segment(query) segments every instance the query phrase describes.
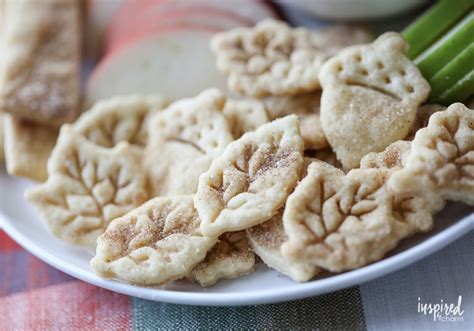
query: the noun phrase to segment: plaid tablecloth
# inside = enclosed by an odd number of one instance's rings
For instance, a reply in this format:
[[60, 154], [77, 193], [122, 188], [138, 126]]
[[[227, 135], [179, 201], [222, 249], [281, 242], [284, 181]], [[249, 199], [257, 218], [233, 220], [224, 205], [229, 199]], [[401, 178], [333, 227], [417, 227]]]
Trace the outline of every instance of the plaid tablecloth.
[[[446, 248], [414, 265], [387, 276], [360, 286], [308, 299], [280, 304], [240, 307], [200, 307], [166, 304], [129, 297], [104, 290], [75, 279], [43, 263], [21, 248], [0, 231], [0, 331], [19, 330], [148, 330], [155, 329], [206, 330], [210, 329], [227, 330], [231, 329], [322, 330], [415, 330], [419, 331], [452, 330], [474, 330], [474, 231], [468, 234]], [[418, 312], [419, 297], [422, 303], [438, 304], [442, 298], [445, 303], [457, 303], [459, 295], [462, 297], [461, 308], [464, 312], [460, 321], [433, 321], [432, 315]]]
[[[422, 331], [451, 330], [474, 330], [474, 232], [469, 234], [435, 254], [403, 270], [363, 285], [308, 299], [280, 304], [240, 307], [197, 307], [166, 304], [129, 297], [98, 288], [73, 278], [43, 263], [21, 248], [0, 231], [0, 331], [19, 330], [102, 330], [166, 330], [170, 329], [191, 330], [225, 329], [328, 330], [413, 330]], [[461, 295], [462, 320], [450, 321], [433, 321], [433, 315], [419, 312], [419, 304], [457, 303]], [[299, 25], [316, 26], [326, 23], [297, 11], [285, 10], [289, 20]], [[395, 30], [413, 19], [413, 15], [401, 18], [405, 22], [381, 21], [376, 25], [376, 31]]]

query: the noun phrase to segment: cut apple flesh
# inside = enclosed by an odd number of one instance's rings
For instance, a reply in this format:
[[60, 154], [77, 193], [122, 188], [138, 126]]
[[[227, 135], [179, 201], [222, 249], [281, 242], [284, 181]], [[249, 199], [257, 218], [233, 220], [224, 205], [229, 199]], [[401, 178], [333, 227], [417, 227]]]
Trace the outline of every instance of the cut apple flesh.
[[143, 17], [142, 21], [135, 24], [129, 24], [129, 29], [123, 28], [120, 29], [120, 25], [112, 25], [107, 32], [106, 41], [106, 47], [108, 52], [114, 49], [117, 49], [117, 45], [123, 45], [130, 42], [158, 32], [164, 29], [170, 30], [172, 26], [186, 27], [190, 30], [196, 28], [200, 28], [216, 32], [246, 25], [245, 21], [240, 20], [234, 16], [230, 16], [226, 13], [222, 13], [217, 10], [207, 12], [203, 11], [193, 10], [187, 7], [185, 10], [166, 13], [166, 15], [153, 17]]
[[445, 32], [449, 29], [472, 9], [474, 5], [473, 0], [459, 0], [455, 1], [449, 0], [441, 0], [433, 6], [422, 16], [404, 30], [403, 35], [409, 45], [409, 48], [407, 54], [409, 58], [414, 59], [438, 39]]
[[215, 65], [215, 59], [209, 49], [209, 43], [212, 33], [201, 31], [176, 31], [156, 34], [136, 42], [111, 54], [103, 60], [95, 70], [86, 86], [86, 107], [101, 99], [117, 95], [135, 93], [157, 93], [172, 100], [196, 95], [204, 89], [214, 87], [226, 90], [226, 78], [218, 72]]

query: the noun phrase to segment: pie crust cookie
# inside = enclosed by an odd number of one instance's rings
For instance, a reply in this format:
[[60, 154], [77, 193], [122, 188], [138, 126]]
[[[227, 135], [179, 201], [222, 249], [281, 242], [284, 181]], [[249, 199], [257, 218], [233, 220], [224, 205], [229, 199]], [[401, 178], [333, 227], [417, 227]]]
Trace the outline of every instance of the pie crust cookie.
[[145, 152], [145, 166], [148, 172], [154, 194], [158, 196], [170, 194], [192, 194], [196, 192], [199, 176], [208, 169], [213, 159], [222, 153], [224, 149], [233, 139], [230, 126], [223, 112], [226, 104], [226, 98], [223, 93], [215, 89], [210, 89], [193, 98], [183, 99], [173, 103], [167, 108], [156, 115], [151, 122], [149, 128], [149, 143]]
[[282, 244], [287, 241], [287, 237], [284, 231], [282, 217], [283, 212], [279, 211], [276, 215], [269, 220], [263, 223], [247, 229], [247, 235], [253, 250], [262, 260], [266, 265], [291, 278], [296, 281], [303, 282], [307, 281], [317, 274], [320, 269], [313, 265], [302, 262], [296, 262], [285, 260], [280, 250]]
[[305, 150], [317, 150], [326, 148], [329, 146], [322, 128], [320, 117], [320, 106], [321, 92], [319, 91], [293, 96], [273, 96], [262, 99], [268, 115], [271, 120], [293, 114], [298, 115], [300, 120], [300, 127], [301, 133], [305, 146]]
[[448, 200], [460, 201], [470, 205], [474, 205], [474, 110], [468, 108], [460, 103], [454, 103], [444, 111], [436, 112], [431, 116], [427, 127], [419, 130], [411, 144], [411, 151], [406, 160], [404, 169], [394, 174], [389, 183], [390, 187], [397, 192], [404, 193], [413, 193], [425, 195], [429, 201], [441, 197]]
[[218, 242], [208, 253], [204, 261], [200, 263], [193, 269], [188, 277], [192, 280], [198, 282], [201, 286], [205, 287], [213, 285], [221, 279], [234, 279], [252, 273], [255, 269], [255, 255], [250, 247], [245, 231], [227, 232], [220, 236]]
[[228, 145], [223, 154], [214, 160], [209, 170], [200, 176], [198, 189], [195, 198], [195, 205], [202, 220], [201, 229], [204, 234], [210, 236], [218, 236], [225, 232], [242, 230], [270, 219], [284, 204], [288, 195], [296, 185], [303, 167], [303, 143], [300, 135], [298, 119], [296, 115], [291, 115], [263, 125], [253, 132], [246, 133], [239, 139]]
[[91, 266], [96, 273], [103, 277], [118, 279], [130, 283], [142, 285], [161, 285], [184, 277], [200, 262], [206, 257], [206, 253], [212, 248], [216, 240], [202, 235], [199, 229], [200, 220], [196, 211], [193, 206], [193, 196], [183, 196], [161, 197], [152, 199], [127, 214], [112, 221], [105, 232], [99, 238], [97, 242], [96, 256], [91, 260]]
[[132, 150], [128, 144], [122, 143], [111, 149], [100, 147], [88, 141], [80, 135], [75, 132], [66, 124], [62, 129], [57, 143], [48, 162], [48, 180], [42, 184], [26, 191], [26, 199], [35, 205], [43, 219], [53, 234], [64, 240], [74, 244], [89, 246], [95, 246], [97, 237], [104, 232], [110, 221], [117, 217], [121, 216], [139, 205], [147, 199], [146, 180], [140, 168], [140, 164]]
[[371, 44], [348, 47], [326, 62], [319, 73], [319, 78], [323, 87], [321, 102], [321, 123], [328, 141], [346, 170], [358, 167], [361, 158], [367, 153], [383, 151], [388, 145], [407, 136], [414, 123], [418, 107], [429, 95], [430, 87], [417, 68], [405, 55], [407, 44], [399, 34], [391, 32], [381, 36]]
[[370, 153], [363, 157], [361, 161], [360, 168], [376, 168], [397, 169], [402, 168], [411, 149], [411, 142], [407, 141], [400, 140], [389, 145], [383, 152], [377, 153]]
[[39, 123], [50, 125], [57, 125], [74, 120], [78, 114], [79, 92], [80, 48], [81, 38], [79, 1], [71, 0], [58, 1], [54, 0], [19, 0], [17, 1], [3, 1], [2, 52], [2, 67], [0, 71], [0, 110]]
[[406, 140], [413, 140], [415, 135], [418, 130], [427, 126], [429, 119], [433, 114], [437, 112], [446, 110], [446, 107], [441, 105], [435, 104], [425, 104], [418, 108], [416, 116], [415, 121]]
[[43, 182], [48, 178], [47, 169], [47, 162], [56, 143], [59, 130], [57, 127], [51, 127], [22, 119], [16, 118], [9, 114], [2, 114], [4, 121], [4, 147], [7, 171], [10, 175], [24, 177], [39, 182]]
[[82, 114], [72, 126], [74, 130], [89, 140], [97, 145], [108, 148], [112, 148], [120, 142], [127, 142], [132, 146], [142, 151], [148, 142], [148, 126], [151, 118], [167, 105], [167, 101], [159, 95], [129, 95], [127, 96], [119, 96], [97, 102], [92, 108]]
[[0, 162], [2, 162], [5, 160], [4, 151], [4, 114], [0, 113]]
[[346, 175], [340, 170], [322, 162], [313, 162], [308, 169], [308, 174], [300, 183], [289, 197], [287, 201], [283, 218], [285, 231], [289, 239], [282, 247], [282, 254], [288, 261], [309, 263], [316, 267], [333, 272], [339, 272], [357, 268], [380, 259], [389, 251], [395, 247], [400, 240], [418, 231], [428, 231], [432, 226], [434, 209], [425, 199], [407, 195], [396, 195], [387, 188], [386, 181], [395, 170], [384, 168], [354, 169]]
[[255, 130], [260, 126], [268, 122], [269, 120], [263, 103], [256, 100], [234, 100], [228, 99], [225, 104], [223, 112], [232, 130], [233, 137], [236, 139], [240, 138], [244, 133]]
[[337, 33], [332, 30], [313, 31], [303, 28], [292, 28], [284, 22], [269, 19], [261, 22], [252, 28], [239, 28], [217, 34], [211, 41], [211, 49], [217, 57], [217, 66], [219, 70], [228, 76], [228, 85], [232, 91], [252, 97], [261, 97], [271, 95], [294, 95], [321, 89], [317, 76], [320, 69], [325, 60], [339, 49], [359, 41], [367, 42], [368, 37], [359, 31], [353, 34], [353, 38], [331, 38]]

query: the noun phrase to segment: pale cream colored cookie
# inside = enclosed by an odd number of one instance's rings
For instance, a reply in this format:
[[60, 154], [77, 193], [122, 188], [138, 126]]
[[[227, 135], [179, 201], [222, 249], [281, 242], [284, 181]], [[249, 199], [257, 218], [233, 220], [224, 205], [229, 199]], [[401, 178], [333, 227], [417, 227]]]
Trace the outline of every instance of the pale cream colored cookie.
[[208, 169], [213, 159], [222, 153], [224, 149], [233, 139], [230, 127], [226, 118], [223, 113], [226, 102], [226, 97], [216, 89], [210, 89], [193, 98], [185, 99], [175, 102], [155, 116], [149, 126], [149, 136], [150, 141], [145, 152], [145, 164], [155, 195], [178, 194], [191, 194], [196, 192], [199, 176]]
[[255, 100], [233, 100], [227, 99], [223, 112], [228, 121], [232, 131], [233, 137], [236, 139], [240, 138], [244, 133], [256, 130], [259, 126], [264, 124], [269, 121], [265, 108], [262, 102]]
[[320, 113], [320, 105], [321, 91], [293, 96], [274, 96], [263, 99], [267, 113], [268, 113], [271, 120], [293, 114], [298, 115], [300, 120], [300, 127], [301, 133], [305, 146], [305, 150], [317, 150], [329, 147], [321, 125], [319, 113]]
[[3, 114], [4, 121], [3, 125], [4, 129], [4, 149], [7, 171], [10, 175], [24, 177], [40, 182], [44, 181], [48, 178], [47, 169], [47, 161], [56, 143], [59, 129], [56, 127], [51, 127], [16, 118], [8, 114]]
[[325, 136], [320, 119], [319, 114], [305, 114], [299, 116], [300, 120], [300, 125], [301, 135], [304, 142], [305, 150], [321, 150], [329, 147], [328, 143]]
[[[257, 97], [272, 95], [293, 95], [320, 89], [320, 85], [317, 76], [320, 69], [325, 60], [336, 52], [336, 50], [357, 42], [362, 39], [360, 33], [354, 33], [352, 38], [333, 38], [336, 33], [332, 31], [313, 31], [303, 28], [292, 28], [284, 22], [272, 20], [266, 20], [259, 23], [254, 28], [239, 28], [217, 34], [211, 42], [211, 49], [217, 57], [217, 63], [218, 69], [229, 76], [228, 81], [229, 88], [233, 91], [250, 96]], [[363, 38], [363, 43], [369, 40]]]
[[426, 104], [420, 107], [419, 107], [417, 111], [416, 116], [414, 123], [406, 140], [413, 140], [415, 135], [418, 130], [427, 126], [430, 116], [437, 112], [443, 111], [447, 108], [443, 106], [435, 104]]
[[92, 269], [102, 277], [115, 278], [130, 283], [142, 285], [160, 285], [184, 277], [200, 262], [206, 257], [206, 253], [215, 245], [216, 239], [204, 237], [199, 230], [200, 219], [193, 205], [193, 197], [185, 196], [160, 197], [152, 199], [127, 214], [112, 221], [105, 232], [99, 238], [97, 242], [96, 256], [91, 260]]
[[365, 154], [372, 152], [380, 152], [391, 143], [406, 137], [413, 125], [418, 107], [429, 95], [430, 87], [416, 66], [406, 57], [405, 52], [407, 45], [400, 34], [394, 33], [386, 33], [371, 44], [348, 47], [326, 62], [319, 73], [319, 78], [323, 87], [323, 92], [321, 100], [321, 121], [327, 140], [346, 170], [359, 166], [360, 160]]
[[284, 231], [282, 219], [282, 211], [280, 211], [271, 219], [259, 225], [247, 229], [247, 235], [251, 245], [256, 254], [262, 259], [265, 264], [283, 274], [297, 281], [303, 282], [308, 280], [318, 273], [318, 268], [313, 265], [300, 262], [293, 262], [284, 259], [280, 251], [282, 244], [287, 241], [287, 237]]
[[245, 231], [231, 232], [225, 233], [219, 237], [219, 241], [208, 253], [204, 261], [198, 264], [191, 272], [189, 276], [190, 279], [197, 282], [204, 287], [213, 285], [221, 279], [234, 279], [252, 273], [255, 269], [255, 256], [250, 247]]
[[2, 162], [5, 160], [4, 151], [4, 114], [0, 113], [0, 162]]
[[73, 244], [94, 246], [99, 235], [104, 232], [111, 220], [123, 215], [140, 204], [147, 199], [146, 184], [145, 177], [134, 152], [127, 143], [122, 143], [111, 149], [100, 147], [90, 142], [72, 130], [69, 125], [64, 125], [62, 129], [56, 145], [48, 162], [48, 180], [44, 183], [27, 191], [26, 196], [27, 200], [35, 205], [47, 225], [54, 235]]
[[365, 169], [354, 169], [346, 175], [340, 170], [322, 162], [313, 162], [308, 169], [308, 174], [300, 183], [289, 197], [287, 201], [283, 218], [285, 231], [289, 239], [282, 247], [282, 254], [289, 261], [309, 263], [316, 267], [336, 272], [357, 268], [380, 259], [389, 251], [395, 247], [400, 240], [418, 231], [428, 231], [432, 226], [432, 213], [442, 207], [442, 205], [432, 206], [424, 199], [407, 195], [397, 195], [388, 189], [386, 181], [395, 170], [383, 168]]
[[360, 168], [385, 168], [389, 169], [398, 168], [402, 168], [408, 154], [409, 154], [410, 150], [411, 143], [407, 141], [400, 140], [389, 145], [383, 152], [377, 153], [370, 153], [363, 157], [360, 164]]
[[78, 113], [79, 91], [80, 48], [81, 38], [79, 1], [73, 0], [64, 0], [60, 1], [52, 0], [18, 0], [3, 2], [4, 12], [2, 23], [2, 64], [0, 70], [0, 109], [13, 115], [48, 125], [60, 124], [74, 120]]
[[261, 223], [271, 218], [283, 205], [289, 193], [293, 190], [300, 176], [303, 164], [303, 144], [299, 130], [299, 123], [295, 114], [260, 126], [256, 131], [244, 134], [241, 138], [228, 145], [223, 154], [213, 161], [209, 170], [200, 176], [198, 189], [195, 198], [195, 205], [202, 220], [201, 227], [202, 232], [209, 236], [217, 236], [225, 232], [242, 230]]
[[337, 159], [336, 154], [332, 151], [331, 147], [319, 150], [307, 150], [304, 155], [307, 157], [316, 159], [327, 163], [337, 168], [342, 169], [342, 165], [341, 164]]
[[406, 160], [404, 169], [394, 174], [389, 183], [390, 187], [397, 192], [404, 193], [414, 193], [424, 195], [430, 200], [435, 200], [439, 197], [449, 200], [460, 201], [472, 205], [474, 204], [474, 110], [468, 108], [460, 103], [454, 103], [444, 111], [436, 112], [431, 116], [427, 127], [419, 130], [411, 144], [411, 151]]
[[271, 120], [293, 114], [301, 115], [304, 114], [319, 114], [320, 112], [321, 91], [317, 91], [315, 92], [301, 94], [294, 96], [272, 96], [262, 99], [269, 118]]
[[132, 146], [143, 150], [148, 141], [148, 126], [151, 119], [158, 111], [164, 108], [167, 104], [166, 100], [160, 96], [156, 95], [129, 95], [127, 96], [119, 96], [97, 102], [92, 108], [82, 114], [77, 121], [73, 124], [72, 128], [92, 142], [100, 146], [111, 148], [121, 142], [127, 142]]

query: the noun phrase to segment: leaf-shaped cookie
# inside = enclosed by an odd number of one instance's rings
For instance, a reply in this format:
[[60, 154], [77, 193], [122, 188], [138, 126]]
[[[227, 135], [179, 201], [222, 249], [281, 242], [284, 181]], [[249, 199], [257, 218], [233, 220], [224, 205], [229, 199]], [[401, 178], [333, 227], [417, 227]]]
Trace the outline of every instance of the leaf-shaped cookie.
[[414, 193], [426, 195], [428, 200], [435, 200], [439, 197], [449, 200], [460, 201], [472, 205], [474, 204], [474, 110], [468, 108], [460, 103], [454, 103], [444, 111], [436, 112], [431, 116], [427, 127], [419, 130], [411, 144], [411, 151], [407, 158], [404, 169], [394, 174], [390, 180], [389, 184], [391, 188], [398, 192], [405, 193]]
[[280, 251], [282, 244], [287, 241], [287, 237], [284, 231], [282, 217], [282, 211], [279, 211], [273, 218], [259, 225], [247, 229], [247, 235], [251, 245], [256, 254], [262, 259], [265, 264], [283, 274], [288, 276], [294, 280], [302, 282], [307, 281], [318, 273], [319, 269], [313, 265], [300, 262], [294, 262], [284, 259]]
[[142, 149], [144, 148], [148, 141], [148, 123], [151, 117], [158, 111], [164, 108], [168, 104], [163, 98], [157, 95], [130, 95], [128, 96], [119, 96], [97, 102], [91, 109], [83, 113], [79, 118], [72, 126], [74, 130], [82, 135], [92, 142], [100, 146], [111, 148], [120, 142], [126, 141], [133, 146]]
[[427, 126], [429, 119], [434, 113], [445, 110], [446, 108], [445, 106], [434, 104], [426, 104], [420, 107], [419, 107], [417, 111], [415, 120], [413, 125], [406, 140], [413, 140], [415, 135], [418, 130]]
[[406, 137], [413, 125], [418, 107], [429, 95], [430, 87], [417, 68], [405, 55], [406, 43], [400, 35], [395, 33], [387, 33], [379, 37], [373, 44], [352, 46], [345, 49], [325, 63], [319, 74], [319, 78], [323, 87], [323, 92], [321, 102], [321, 121], [327, 140], [346, 170], [359, 166], [360, 159], [369, 152], [380, 152], [391, 143]]
[[51, 231], [60, 238], [75, 244], [94, 246], [97, 238], [105, 229], [111, 220], [124, 214], [142, 203], [147, 197], [146, 182], [134, 153], [128, 144], [122, 143], [111, 149], [100, 147], [90, 142], [75, 132], [66, 124], [62, 129], [57, 143], [48, 162], [48, 180], [43, 184], [31, 189], [26, 192], [26, 199], [35, 205]]
[[207, 253], [217, 241], [202, 235], [199, 229], [200, 221], [197, 212], [193, 207], [193, 196], [174, 196], [172, 197], [159, 197], [149, 201], [125, 215], [112, 221], [105, 232], [100, 236], [97, 242], [96, 256], [91, 260], [91, 265], [94, 271], [103, 277], [119, 279], [130, 283], [146, 285], [160, 285], [184, 277], [200, 262], [204, 259]]
[[331, 165], [337, 168], [342, 169], [342, 165], [341, 164], [337, 159], [336, 155], [330, 147], [327, 148], [319, 150], [305, 150], [305, 154], [304, 152], [305, 157], [313, 158], [317, 160], [322, 161]]
[[294, 114], [300, 115], [305, 114], [319, 114], [320, 110], [321, 91], [312, 92], [293, 96], [272, 96], [262, 99], [269, 118], [271, 120]]
[[271, 120], [293, 114], [298, 115], [300, 120], [300, 127], [301, 135], [305, 145], [305, 150], [317, 150], [326, 148], [328, 145], [320, 120], [320, 107], [321, 91], [313, 92], [295, 96], [274, 96], [268, 97], [263, 100], [266, 110]]
[[426, 231], [432, 225], [431, 208], [424, 199], [415, 199], [401, 195], [394, 195], [387, 187], [386, 182], [393, 170], [383, 168], [375, 169], [354, 169], [346, 175], [340, 170], [322, 162], [313, 162], [308, 169], [308, 174], [300, 183], [289, 197], [286, 204], [284, 215], [284, 227], [289, 239], [282, 247], [282, 254], [289, 261], [310, 263], [317, 267], [336, 272], [357, 268], [382, 258], [384, 254], [395, 247], [400, 240], [418, 231]]
[[5, 158], [4, 157], [4, 138], [3, 140], [4, 132], [4, 114], [0, 113], [0, 162], [3, 162]]
[[172, 104], [153, 118], [149, 127], [150, 133], [149, 143], [145, 152], [145, 164], [155, 195], [178, 194], [188, 194], [195, 193], [200, 175], [208, 169], [213, 159], [220, 154], [233, 139], [229, 125], [223, 113], [227, 98], [219, 91], [215, 89], [210, 89], [193, 98], [183, 99]]
[[361, 38], [359, 33], [354, 33], [354, 39], [348, 38], [342, 38], [337, 42], [324, 37], [327, 31], [312, 31], [302, 28], [293, 29], [285, 23], [273, 20], [266, 20], [259, 23], [254, 28], [239, 28], [217, 34], [211, 42], [211, 49], [216, 54], [218, 69], [229, 76], [228, 83], [230, 89], [236, 92], [255, 97], [259, 97], [271, 95], [293, 95], [320, 89], [320, 85], [317, 77], [319, 70], [326, 59], [334, 53], [336, 48], [342, 48], [351, 44], [357, 43], [359, 38], [366, 42], [367, 38]]
[[398, 168], [402, 168], [405, 160], [410, 151], [411, 143], [407, 141], [400, 140], [389, 145], [383, 152], [377, 153], [370, 153], [363, 157], [360, 164], [360, 168], [385, 168], [389, 169]]
[[189, 278], [197, 282], [204, 287], [213, 285], [221, 279], [234, 279], [252, 273], [255, 268], [255, 255], [251, 249], [244, 230], [238, 232], [231, 232], [225, 233], [219, 237], [218, 243], [209, 251], [204, 261], [198, 264], [190, 273]]
[[227, 119], [232, 130], [232, 133], [235, 139], [240, 138], [244, 133], [256, 130], [259, 126], [264, 124], [269, 121], [265, 108], [262, 102], [255, 100], [230, 100], [228, 99], [225, 104], [224, 110], [224, 114]]
[[246, 133], [239, 139], [228, 145], [223, 154], [213, 161], [209, 170], [200, 176], [198, 189], [195, 199], [196, 207], [202, 220], [201, 227], [202, 232], [209, 236], [217, 236], [225, 232], [242, 230], [270, 219], [283, 205], [288, 195], [296, 185], [302, 169], [303, 159], [303, 143], [300, 136], [298, 118], [292, 115], [263, 125], [253, 132]]

